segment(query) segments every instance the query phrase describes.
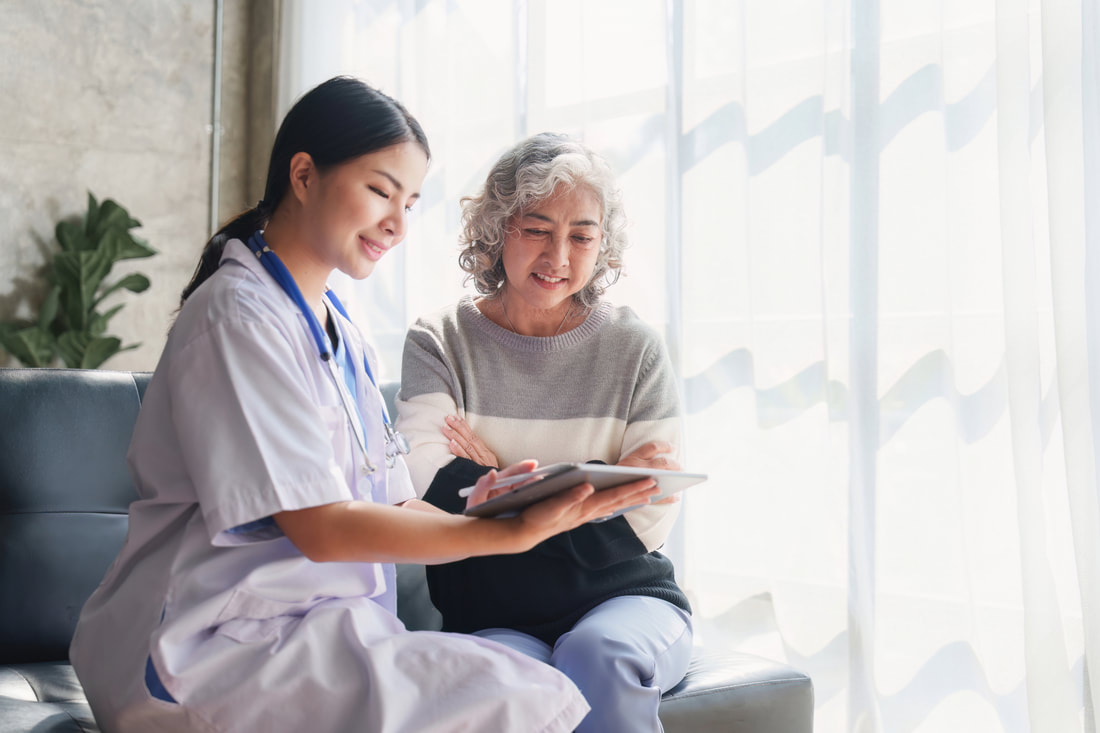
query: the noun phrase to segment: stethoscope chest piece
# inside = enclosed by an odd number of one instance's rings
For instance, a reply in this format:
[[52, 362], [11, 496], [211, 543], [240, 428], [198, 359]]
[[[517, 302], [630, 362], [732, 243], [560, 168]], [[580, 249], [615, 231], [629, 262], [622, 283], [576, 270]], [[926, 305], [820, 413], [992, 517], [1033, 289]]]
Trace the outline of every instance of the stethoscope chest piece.
[[384, 425], [386, 437], [386, 444], [385, 449], [387, 468], [393, 468], [396, 463], [397, 455], [407, 455], [410, 451], [410, 444], [404, 435], [393, 427], [387, 419]]

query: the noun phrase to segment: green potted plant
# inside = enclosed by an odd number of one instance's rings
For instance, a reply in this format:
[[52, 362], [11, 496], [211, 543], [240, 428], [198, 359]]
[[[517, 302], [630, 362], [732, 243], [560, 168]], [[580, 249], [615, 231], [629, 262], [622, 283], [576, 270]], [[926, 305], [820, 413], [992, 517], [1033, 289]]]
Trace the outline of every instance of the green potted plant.
[[68, 367], [94, 369], [119, 352], [139, 347], [138, 343], [123, 346], [120, 338], [106, 334], [109, 320], [124, 306], [119, 304], [102, 313], [100, 308], [107, 297], [121, 289], [140, 294], [150, 286], [149, 278], [139, 273], [130, 274], [112, 283], [106, 282], [113, 265], [120, 260], [148, 257], [157, 253], [143, 241], [133, 236], [130, 230], [141, 225], [121, 206], [110, 198], [99, 204], [89, 191], [87, 211], [81, 221], [62, 220], [57, 224], [56, 235], [60, 248], [46, 268], [46, 276], [50, 289], [41, 306], [36, 320], [0, 322], [0, 346], [26, 366], [49, 367], [58, 357]]

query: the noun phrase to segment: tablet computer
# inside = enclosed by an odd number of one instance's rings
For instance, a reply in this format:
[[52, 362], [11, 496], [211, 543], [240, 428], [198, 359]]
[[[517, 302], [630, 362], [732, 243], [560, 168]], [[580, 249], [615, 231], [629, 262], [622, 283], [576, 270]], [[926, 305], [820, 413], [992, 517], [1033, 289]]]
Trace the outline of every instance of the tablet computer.
[[[539, 468], [532, 472], [509, 477], [497, 483], [494, 487], [516, 486], [513, 490], [466, 510], [466, 516], [489, 517], [513, 514], [534, 503], [582, 483], [591, 483], [597, 491], [648, 477], [654, 478], [661, 492], [649, 501], [654, 502], [675, 494], [708, 478], [706, 474], [592, 463], [556, 463]], [[460, 491], [460, 495], [467, 497], [474, 487], [469, 487]], [[610, 516], [615, 516], [636, 507], [630, 507], [621, 510]]]

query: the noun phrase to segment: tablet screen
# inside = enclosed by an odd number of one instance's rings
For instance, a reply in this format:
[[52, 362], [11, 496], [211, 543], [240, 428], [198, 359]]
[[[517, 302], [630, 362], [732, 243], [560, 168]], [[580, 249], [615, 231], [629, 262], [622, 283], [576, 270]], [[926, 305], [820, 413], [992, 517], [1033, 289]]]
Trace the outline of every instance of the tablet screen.
[[[656, 479], [661, 492], [650, 501], [657, 501], [706, 480], [707, 476], [703, 474], [598, 464], [563, 463], [546, 466], [528, 474], [522, 474], [508, 478], [503, 485], [516, 485], [515, 489], [464, 511], [467, 516], [488, 517], [511, 515], [536, 502], [585, 482], [591, 483], [597, 491], [649, 477]], [[628, 508], [615, 513], [614, 516], [629, 510]]]

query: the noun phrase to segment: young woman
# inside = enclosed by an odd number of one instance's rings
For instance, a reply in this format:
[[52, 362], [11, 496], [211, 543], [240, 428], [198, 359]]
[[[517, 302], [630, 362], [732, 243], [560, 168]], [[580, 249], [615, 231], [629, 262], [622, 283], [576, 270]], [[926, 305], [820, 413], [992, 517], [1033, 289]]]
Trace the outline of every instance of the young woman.
[[[430, 157], [421, 127], [398, 103], [355, 79], [335, 78], [310, 91], [290, 110], [275, 139], [263, 201], [228, 225], [208, 244], [143, 401], [128, 457], [140, 499], [131, 506], [128, 538], [119, 556], [81, 613], [70, 656], [99, 723], [108, 731], [558, 731], [570, 731], [588, 710], [584, 700], [563, 675], [498, 645], [459, 635], [407, 632], [394, 615], [393, 561], [440, 562], [477, 555], [523, 551], [559, 532], [653, 494], [653, 487], [642, 481], [611, 497], [581, 485], [563, 500], [545, 502], [510, 520], [477, 520], [446, 514], [415, 499], [402, 454], [402, 439], [391, 427], [371, 371], [373, 353], [324, 287], [334, 268], [362, 279], [405, 235], [407, 211], [417, 199]], [[478, 484], [472, 503], [488, 495], [492, 477]], [[530, 460], [500, 473], [530, 470]]]
[[[618, 191], [607, 165], [588, 148], [562, 135], [541, 134], [519, 143], [492, 167], [482, 192], [465, 201], [462, 264], [481, 294], [416, 322], [406, 338], [398, 423], [411, 440], [409, 464], [414, 484], [427, 501], [455, 513], [464, 508], [456, 490], [519, 456], [532, 456], [544, 463], [590, 460], [655, 468], [676, 468], [680, 439], [679, 404], [670, 362], [658, 336], [628, 308], [616, 308], [600, 296], [618, 273], [625, 241]], [[672, 563], [659, 552], [677, 515], [677, 503], [641, 507], [606, 522], [589, 524], [550, 539], [523, 554], [477, 558], [428, 568], [429, 589], [448, 630], [472, 633], [508, 644], [569, 674], [593, 708], [577, 730], [602, 733], [658, 731], [660, 694], [681, 681], [691, 657], [692, 629], [688, 600], [675, 582]]]

